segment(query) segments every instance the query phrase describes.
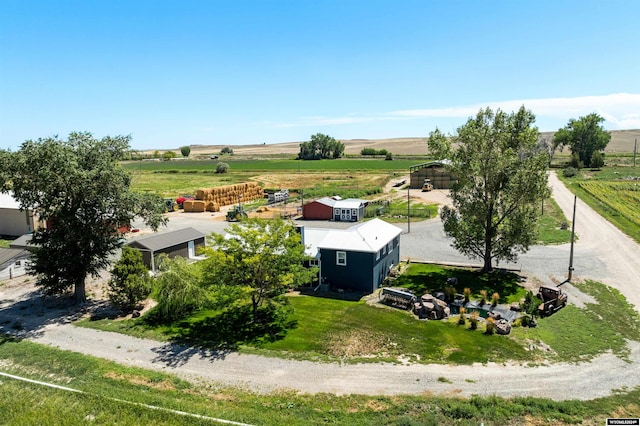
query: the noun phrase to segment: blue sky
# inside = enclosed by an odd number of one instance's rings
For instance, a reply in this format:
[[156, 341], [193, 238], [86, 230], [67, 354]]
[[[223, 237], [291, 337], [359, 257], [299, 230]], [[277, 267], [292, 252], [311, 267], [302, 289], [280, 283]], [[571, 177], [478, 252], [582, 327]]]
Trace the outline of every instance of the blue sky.
[[241, 1], [129, 1], [109, 0], [58, 1], [0, 0], [0, 148], [16, 150], [24, 140], [89, 130], [96, 136], [130, 134], [135, 149], [167, 149], [192, 144], [226, 145], [302, 141], [319, 132], [341, 139], [426, 136], [437, 127], [449, 134], [484, 106], [511, 111], [523, 105], [535, 113], [540, 131], [556, 130], [572, 119], [595, 111], [605, 117], [607, 130], [640, 128], [640, 1], [615, 1], [427, 1], [285, 0]]

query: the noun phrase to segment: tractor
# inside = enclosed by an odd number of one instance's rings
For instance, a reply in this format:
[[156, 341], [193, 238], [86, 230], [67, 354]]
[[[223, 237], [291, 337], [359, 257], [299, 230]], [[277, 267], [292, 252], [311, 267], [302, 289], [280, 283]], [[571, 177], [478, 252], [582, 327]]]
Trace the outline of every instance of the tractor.
[[244, 210], [241, 204], [237, 204], [239, 205], [232, 206], [234, 207], [228, 211], [226, 216], [226, 220], [230, 222], [240, 221], [244, 218], [248, 218], [247, 214]]
[[426, 192], [431, 191], [433, 190], [433, 186], [430, 179], [426, 178], [428, 179], [425, 179], [422, 188], [422, 192]]

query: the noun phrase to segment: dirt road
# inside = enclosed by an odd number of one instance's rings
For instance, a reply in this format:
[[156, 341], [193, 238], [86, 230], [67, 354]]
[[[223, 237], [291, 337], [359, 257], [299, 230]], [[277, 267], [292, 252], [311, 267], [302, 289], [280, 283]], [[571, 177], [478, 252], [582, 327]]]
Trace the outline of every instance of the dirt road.
[[[496, 364], [465, 366], [438, 365], [366, 364], [348, 365], [287, 360], [242, 354], [205, 351], [194, 348], [76, 327], [68, 324], [77, 313], [35, 307], [36, 315], [25, 316], [35, 302], [27, 285], [17, 283], [15, 287], [0, 287], [0, 331], [17, 332], [12, 327], [15, 320], [23, 321], [21, 334], [34, 341], [115, 361], [123, 364], [169, 372], [196, 382], [212, 382], [266, 392], [277, 389], [292, 389], [307, 393], [317, 393], [386, 395], [427, 393], [458, 396], [495, 395], [503, 397], [532, 396], [557, 400], [578, 399], [584, 400], [610, 395], [615, 389], [640, 387], [640, 343], [631, 341], [629, 358], [625, 362], [611, 354], [604, 354], [589, 362], [577, 364], [560, 363], [533, 367], [513, 364]], [[581, 252], [591, 254], [596, 258], [602, 256], [606, 283], [618, 289], [638, 308], [640, 304], [638, 292], [640, 248], [582, 203], [578, 202], [576, 224]], [[574, 198], [553, 174], [550, 180], [556, 199], [569, 218]]]
[[[575, 228], [579, 239], [575, 245], [575, 250], [587, 252], [602, 266], [602, 277], [598, 278], [602, 282], [619, 290], [640, 313], [640, 246], [610, 223], [579, 199], [577, 199], [576, 210]], [[574, 196], [558, 178], [555, 173], [551, 173], [549, 181], [555, 199], [567, 218], [571, 219], [573, 212]], [[594, 278], [587, 275], [585, 278]], [[579, 278], [581, 272], [577, 271]]]

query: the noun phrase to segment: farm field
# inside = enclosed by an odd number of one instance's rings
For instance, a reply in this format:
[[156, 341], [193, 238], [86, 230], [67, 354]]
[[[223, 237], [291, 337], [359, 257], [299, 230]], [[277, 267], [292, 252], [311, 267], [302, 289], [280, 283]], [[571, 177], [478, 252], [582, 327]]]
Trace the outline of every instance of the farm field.
[[573, 192], [595, 210], [622, 231], [640, 244], [640, 167], [622, 167], [607, 167], [600, 171], [582, 170], [577, 177], [565, 178], [558, 174], [567, 186]]

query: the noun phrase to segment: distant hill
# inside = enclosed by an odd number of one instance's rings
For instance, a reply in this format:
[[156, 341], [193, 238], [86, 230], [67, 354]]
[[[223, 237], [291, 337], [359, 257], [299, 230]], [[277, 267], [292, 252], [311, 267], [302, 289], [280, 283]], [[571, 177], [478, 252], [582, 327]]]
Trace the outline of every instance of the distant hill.
[[[363, 148], [372, 148], [378, 150], [384, 149], [398, 155], [418, 155], [425, 154], [427, 150], [427, 137], [408, 137], [404, 138], [370, 139], [357, 139], [341, 140], [345, 145], [345, 154], [358, 155]], [[286, 143], [268, 144], [238, 145], [191, 145], [191, 155], [217, 154], [224, 146], [229, 146], [234, 150], [234, 154], [251, 156], [283, 154], [296, 155], [299, 151], [300, 142], [284, 142]], [[625, 130], [611, 131], [612, 138], [605, 152], [622, 152], [629, 153], [633, 152], [635, 138], [640, 140], [640, 129], [634, 130]], [[555, 132], [541, 132], [541, 137], [551, 139]], [[179, 153], [178, 149], [174, 150]]]

